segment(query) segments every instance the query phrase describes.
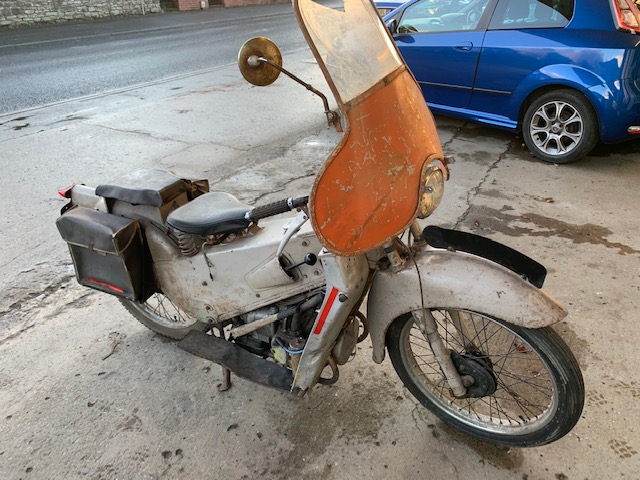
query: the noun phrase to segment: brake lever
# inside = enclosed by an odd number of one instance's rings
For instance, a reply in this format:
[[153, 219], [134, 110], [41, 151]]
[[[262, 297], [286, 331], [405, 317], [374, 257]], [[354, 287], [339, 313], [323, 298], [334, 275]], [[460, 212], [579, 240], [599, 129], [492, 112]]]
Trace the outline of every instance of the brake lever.
[[279, 259], [285, 247], [289, 241], [300, 229], [309, 219], [308, 213], [303, 209], [301, 209], [296, 216], [288, 226], [284, 236], [282, 239], [278, 248], [276, 257]]

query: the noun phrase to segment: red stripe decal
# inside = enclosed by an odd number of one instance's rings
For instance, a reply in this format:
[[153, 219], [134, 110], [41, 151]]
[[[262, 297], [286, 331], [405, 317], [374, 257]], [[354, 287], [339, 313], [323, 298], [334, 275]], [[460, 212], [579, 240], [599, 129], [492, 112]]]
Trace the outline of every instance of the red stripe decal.
[[97, 280], [93, 278], [87, 278], [87, 281], [101, 286], [109, 289], [118, 293], [124, 293], [124, 290], [121, 289], [113, 285]]
[[338, 293], [338, 288], [333, 287], [330, 293], [326, 304], [320, 315], [319, 319], [313, 333], [317, 335], [321, 332], [329, 313], [336, 298]]

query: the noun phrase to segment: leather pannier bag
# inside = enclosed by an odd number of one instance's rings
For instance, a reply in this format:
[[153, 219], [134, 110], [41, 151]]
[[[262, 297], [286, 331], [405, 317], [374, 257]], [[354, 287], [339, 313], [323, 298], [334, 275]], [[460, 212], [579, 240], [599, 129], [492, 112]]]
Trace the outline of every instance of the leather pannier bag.
[[74, 207], [57, 219], [56, 223], [62, 237], [67, 242], [74, 265], [77, 279], [80, 284], [130, 300], [145, 301], [152, 291], [153, 280], [150, 257], [139, 222], [134, 220], [82, 207]]

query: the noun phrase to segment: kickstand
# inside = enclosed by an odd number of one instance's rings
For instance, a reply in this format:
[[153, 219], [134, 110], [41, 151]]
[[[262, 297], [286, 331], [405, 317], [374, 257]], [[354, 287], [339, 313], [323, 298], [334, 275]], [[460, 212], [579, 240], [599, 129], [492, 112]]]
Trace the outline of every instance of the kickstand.
[[[224, 392], [230, 389], [232, 384], [231, 381], [231, 371], [226, 367], [222, 365], [222, 383], [218, 384], [217, 388], [219, 392]], [[221, 338], [226, 340], [224, 329], [222, 326], [217, 327]], [[213, 330], [213, 326], [212, 329]]]
[[219, 392], [224, 392], [230, 389], [231, 387], [231, 371], [227, 368], [223, 366], [222, 369], [222, 383], [218, 384], [217, 388]]

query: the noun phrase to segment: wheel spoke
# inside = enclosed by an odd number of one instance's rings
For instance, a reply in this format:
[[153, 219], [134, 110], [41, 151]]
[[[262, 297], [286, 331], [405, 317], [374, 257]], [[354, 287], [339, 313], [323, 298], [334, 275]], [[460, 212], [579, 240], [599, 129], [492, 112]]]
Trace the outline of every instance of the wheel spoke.
[[[550, 395], [553, 390], [551, 387], [546, 386], [537, 384], [515, 376], [503, 373], [498, 376], [498, 382], [505, 388], [510, 389], [518, 385], [525, 386], [532, 389], [537, 391], [542, 394], [546, 395]], [[502, 379], [504, 377], [518, 379], [518, 381], [511, 383], [507, 385]]]
[[545, 108], [544, 107], [537, 111], [534, 115], [534, 119], [537, 120], [536, 124], [540, 124], [537, 122], [542, 121], [545, 126], [549, 124], [552, 120], [549, 116]]
[[[582, 137], [582, 132], [578, 133], [573, 133], [565, 131], [564, 133], [563, 133], [561, 138], [565, 139], [569, 139], [573, 145], [577, 144]], [[560, 142], [563, 143], [565, 142]]]
[[130, 305], [156, 325], [171, 329], [189, 327], [198, 321], [183, 311], [167, 297], [161, 293], [155, 293], [143, 303], [133, 302]]
[[544, 127], [534, 126], [531, 127], [531, 133], [532, 137], [537, 137], [541, 135], [544, 135], [544, 140], [548, 140], [549, 136], [549, 131], [548, 126], [545, 125]]
[[570, 122], [577, 118], [580, 118], [580, 116], [576, 110], [570, 105], [566, 103], [561, 103], [559, 107], [558, 119], [565, 123], [565, 124]]
[[502, 424], [502, 419], [500, 414], [506, 418], [509, 423], [516, 423], [521, 424], [516, 419], [511, 417], [504, 409], [500, 403], [501, 397], [495, 395], [488, 397], [489, 401], [484, 398], [477, 399], [480, 401], [488, 405], [490, 412], [490, 418], [493, 422], [493, 416], [492, 416], [494, 409], [492, 405], [495, 405], [495, 411], [498, 415], [498, 423]]
[[[472, 312], [460, 311], [455, 313], [456, 324], [453, 320], [453, 313], [446, 310], [432, 310], [434, 317], [446, 348], [482, 361], [491, 366], [496, 382], [497, 390], [491, 395], [479, 398], [456, 398], [451, 395], [447, 381], [427, 341], [414, 323], [409, 324], [404, 342], [410, 355], [412, 367], [409, 372], [425, 394], [455, 416], [490, 429], [520, 429], [545, 417], [555, 403], [555, 390], [544, 365], [534, 349], [512, 331], [492, 319]], [[561, 105], [555, 104], [544, 112], [547, 119], [559, 114]], [[475, 351], [466, 351], [465, 344]]]

